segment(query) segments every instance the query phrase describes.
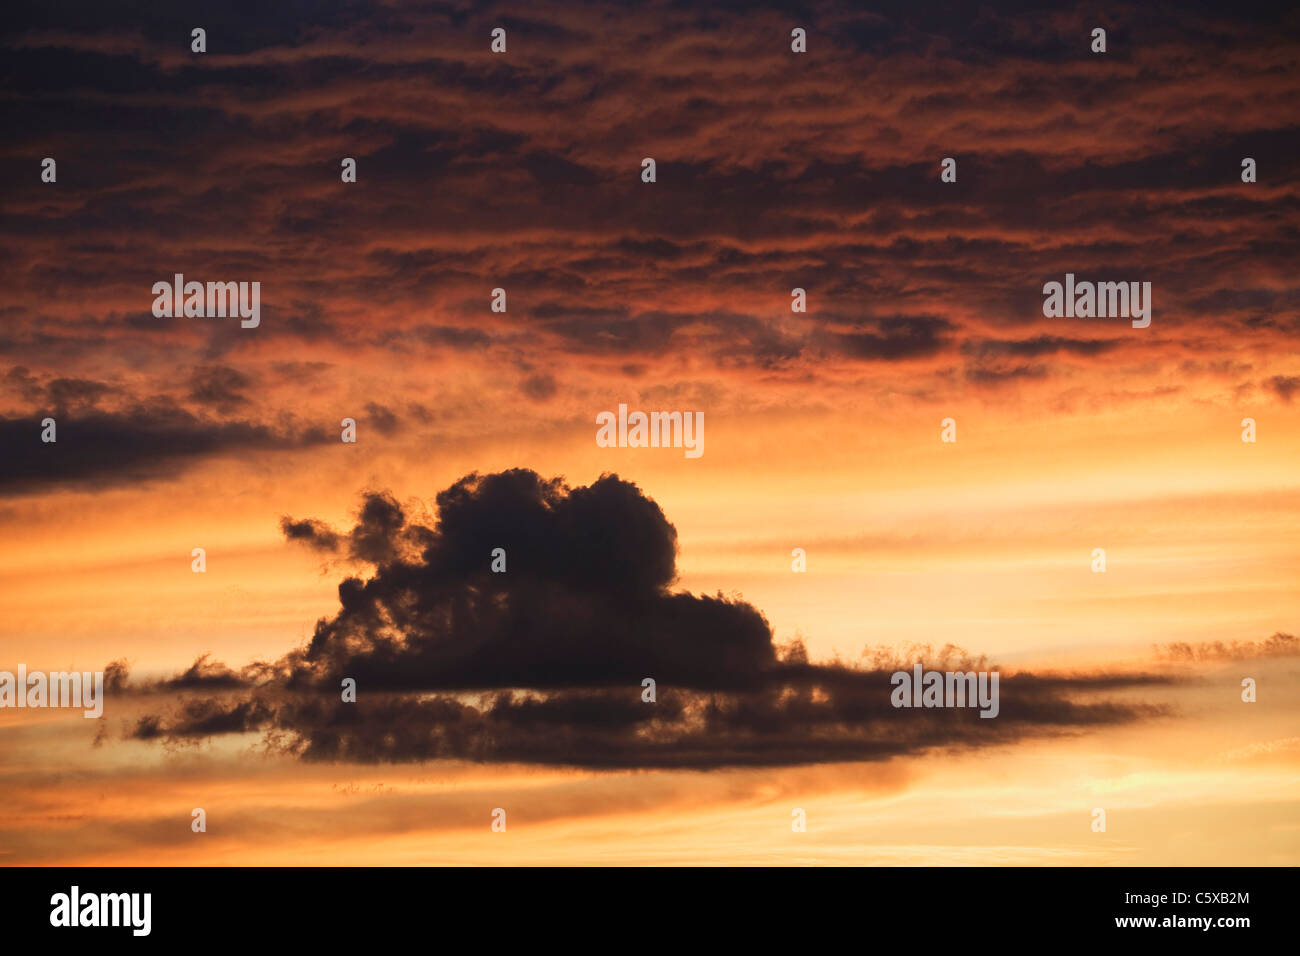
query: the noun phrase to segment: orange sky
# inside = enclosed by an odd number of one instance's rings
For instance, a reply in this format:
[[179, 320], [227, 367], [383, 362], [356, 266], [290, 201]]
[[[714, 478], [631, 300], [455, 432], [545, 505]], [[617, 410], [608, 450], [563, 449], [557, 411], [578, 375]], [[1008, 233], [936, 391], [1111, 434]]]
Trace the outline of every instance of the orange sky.
[[[1157, 673], [1171, 683], [1114, 690], [1131, 717], [1106, 726], [1044, 726], [1008, 742], [919, 749], [884, 759], [746, 768], [616, 770], [515, 761], [311, 762], [278, 750], [259, 732], [194, 739], [130, 739], [139, 718], [183, 706], [182, 692], [111, 696], [102, 722], [50, 712], [0, 710], [0, 863], [731, 863], [1293, 865], [1300, 860], [1298, 658], [1261, 642], [1296, 630], [1300, 602], [1300, 371], [1294, 239], [1300, 166], [1294, 13], [1276, 22], [1125, 7], [1110, 13], [1111, 53], [1089, 55], [1083, 14], [811, 9], [809, 54], [788, 54], [789, 16], [772, 11], [708, 22], [682, 9], [544, 4], [517, 20], [505, 7], [454, 17], [381, 6], [321, 24], [212, 22], [209, 53], [195, 57], [170, 22], [28, 23], [2, 39], [28, 80], [3, 105], [20, 134], [0, 149], [11, 192], [0, 236], [7, 295], [0, 311], [0, 669], [96, 670], [125, 659], [136, 682], [176, 675], [204, 654], [235, 668], [283, 657], [339, 612], [339, 582], [374, 568], [285, 539], [283, 517], [349, 529], [366, 492], [386, 492], [433, 528], [438, 494], [464, 476], [527, 468], [578, 489], [614, 472], [658, 505], [677, 533], [676, 591], [741, 598], [763, 613], [778, 646], [799, 637], [814, 662], [855, 662], [866, 648], [955, 645], [1027, 674]], [[1042, 317], [1042, 285], [1067, 274], [1154, 284], [1153, 323]], [[151, 317], [151, 284], [176, 272], [201, 280], [261, 280], [264, 321]], [[595, 415], [619, 407], [704, 411], [704, 452], [597, 447]], [[1159, 647], [1242, 641], [1236, 651], [1175, 660]], [[493, 58], [485, 37], [498, 16], [510, 26], [510, 52]], [[38, 440], [47, 414], [59, 422], [58, 452]], [[341, 156], [358, 158], [358, 183], [339, 182]], [[58, 157], [58, 182], [39, 182], [41, 157]], [[943, 156], [958, 158], [958, 183], [938, 181]], [[508, 833], [489, 831], [491, 808], [508, 808]], [[209, 832], [190, 833], [190, 810], [207, 808]], [[1258, 159], [1258, 183], [1240, 181], [1241, 157]], [[1108, 832], [1089, 831], [1092, 808], [1108, 808]], [[357, 444], [338, 441], [343, 417], [358, 421]], [[1258, 680], [1258, 703], [1240, 701], [1241, 678]], [[808, 313], [790, 312], [792, 288], [808, 290]], [[792, 808], [808, 811], [808, 833], [790, 832]], [[657, 182], [639, 181], [645, 156], [657, 158]], [[806, 549], [807, 573], [791, 572], [791, 549]], [[507, 289], [508, 311], [489, 311], [495, 287]], [[206, 549], [207, 573], [191, 573], [194, 547]], [[957, 421], [957, 442], [939, 440], [944, 418]], [[1091, 571], [1093, 548], [1106, 549], [1106, 574]]]

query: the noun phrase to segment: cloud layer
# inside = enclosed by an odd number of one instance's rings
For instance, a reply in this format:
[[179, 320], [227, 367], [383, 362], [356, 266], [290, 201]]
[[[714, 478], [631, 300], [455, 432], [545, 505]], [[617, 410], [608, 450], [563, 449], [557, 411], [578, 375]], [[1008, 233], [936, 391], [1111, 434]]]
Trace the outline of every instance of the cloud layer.
[[[591, 390], [661, 388], [787, 407], [815, 374], [828, 401], [959, 398], [993, 401], [1124, 402], [1171, 394], [1287, 405], [1300, 372], [1287, 346], [1300, 330], [1293, 256], [1300, 178], [1300, 88], [1294, 68], [1296, 11], [1217, 12], [1143, 4], [1108, 9], [1109, 52], [1088, 52], [1095, 14], [1030, 3], [1011, 13], [892, 3], [868, 12], [828, 3], [693, 12], [682, 5], [534, 4], [524, 18], [511, 8], [361, 4], [314, 11], [312, 21], [204, 13], [208, 53], [189, 52], [192, 11], [155, 11], [146, 23], [80, 3], [76, 18], [29, 8], [0, 34], [16, 85], [0, 111], [17, 136], [0, 148], [0, 171], [13, 186], [0, 241], [9, 269], [0, 354], [37, 377], [87, 381], [117, 416], [155, 394], [212, 422], [205, 439], [177, 442], [200, 458], [244, 439], [254, 447], [285, 409], [364, 386], [383, 435], [430, 424], [429, 401], [486, 425], [472, 401], [383, 373], [401, 356], [493, 390], [520, 416], [563, 420]], [[1139, 336], [1122, 321], [1043, 319], [1041, 285], [1064, 275], [1153, 283], [1154, 325]], [[227, 320], [153, 319], [151, 284], [178, 271], [201, 280], [262, 281], [264, 322], [254, 331]], [[8, 379], [0, 403], [12, 430], [42, 412], [21, 381]], [[506, 25], [508, 53], [489, 53], [489, 30]], [[790, 29], [808, 29], [809, 53], [790, 53]], [[38, 181], [43, 156], [59, 160], [57, 184]], [[790, 289], [808, 290], [808, 312], [790, 312]], [[508, 312], [489, 311], [491, 289], [508, 290]], [[1240, 182], [1242, 158], [1258, 161], [1259, 182]], [[357, 160], [358, 182], [340, 182], [341, 158]], [[956, 183], [938, 180], [943, 157], [958, 160]], [[641, 159], [656, 158], [658, 182], [640, 182]]]

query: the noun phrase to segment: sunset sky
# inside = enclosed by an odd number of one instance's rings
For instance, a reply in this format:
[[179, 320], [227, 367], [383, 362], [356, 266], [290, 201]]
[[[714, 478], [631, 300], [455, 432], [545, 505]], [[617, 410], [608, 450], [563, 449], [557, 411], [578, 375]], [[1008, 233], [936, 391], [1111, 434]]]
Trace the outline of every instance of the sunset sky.
[[[1300, 12], [1199, 5], [758, 4], [154, 3], [126, 6], [21, 2], [3, 22], [0, 264], [0, 670], [106, 670], [115, 678], [101, 721], [68, 710], [0, 710], [0, 864], [1300, 864], [1300, 565]], [[1003, 672], [1003, 713], [994, 721], [889, 708], [893, 668], [982, 660]], [[628, 408], [704, 412], [703, 451], [598, 447], [597, 414]], [[1044, 318], [1044, 283], [1086, 280], [1152, 283], [1150, 327], [1121, 318]], [[261, 320], [153, 316], [153, 284], [186, 280], [261, 282]], [[358, 703], [339, 704], [339, 676], [358, 677]], [[640, 677], [658, 680], [659, 701], [642, 703]], [[505, 575], [488, 571], [494, 547], [510, 555]], [[506, 28], [507, 52], [490, 52], [492, 28]], [[807, 30], [807, 53], [791, 52], [791, 29]]]

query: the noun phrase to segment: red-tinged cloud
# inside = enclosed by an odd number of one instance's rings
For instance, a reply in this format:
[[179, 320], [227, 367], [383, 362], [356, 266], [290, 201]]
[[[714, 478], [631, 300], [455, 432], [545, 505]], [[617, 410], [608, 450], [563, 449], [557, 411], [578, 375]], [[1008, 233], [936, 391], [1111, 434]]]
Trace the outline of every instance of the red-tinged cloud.
[[[811, 373], [853, 402], [884, 394], [965, 395], [984, 401], [1028, 402], [1116, 376], [1132, 396], [1169, 388], [1212, 400], [1248, 392], [1262, 401], [1289, 403], [1298, 371], [1290, 345], [1300, 327], [1294, 257], [1300, 171], [1300, 83], [1290, 68], [1300, 30], [1294, 11], [1258, 14], [1131, 5], [1107, 10], [1108, 53], [1089, 52], [1093, 14], [1046, 5], [1009, 14], [896, 5], [867, 12], [841, 5], [699, 12], [657, 2], [644, 7], [550, 4], [474, 11], [327, 4], [309, 22], [271, 16], [258, 23], [206, 10], [207, 54], [189, 52], [193, 13], [179, 8], [142, 23], [86, 5], [76, 18], [29, 10], [2, 37], [16, 86], [0, 108], [15, 134], [0, 151], [10, 192], [0, 246], [9, 268], [0, 357], [38, 380], [82, 380], [119, 408], [155, 395], [216, 418], [217, 437], [193, 444], [195, 456], [223, 453], [222, 427], [270, 428], [313, 387], [280, 371], [288, 360], [343, 379], [408, 359], [511, 386], [521, 413], [563, 416], [582, 387], [637, 387], [638, 375], [787, 406]], [[1044, 319], [1041, 286], [1064, 276], [1153, 283], [1153, 324], [1137, 331], [1124, 319]], [[230, 319], [153, 318], [151, 286], [178, 273], [203, 281], [261, 281], [264, 319], [256, 330]], [[372, 397], [390, 433], [415, 420], [396, 386]], [[8, 380], [0, 402], [12, 421], [40, 411], [22, 382]], [[508, 52], [489, 52], [489, 31], [507, 27]], [[58, 159], [58, 183], [39, 181], [42, 157]], [[808, 30], [808, 53], [790, 52], [792, 27]], [[357, 160], [358, 182], [340, 182], [342, 157]], [[957, 159], [957, 182], [939, 181], [942, 158]], [[1257, 160], [1258, 182], [1241, 182], [1242, 158]], [[793, 288], [807, 290], [808, 312], [790, 311]], [[507, 312], [489, 310], [492, 289], [508, 291]], [[644, 157], [657, 160], [657, 182], [641, 182]]]

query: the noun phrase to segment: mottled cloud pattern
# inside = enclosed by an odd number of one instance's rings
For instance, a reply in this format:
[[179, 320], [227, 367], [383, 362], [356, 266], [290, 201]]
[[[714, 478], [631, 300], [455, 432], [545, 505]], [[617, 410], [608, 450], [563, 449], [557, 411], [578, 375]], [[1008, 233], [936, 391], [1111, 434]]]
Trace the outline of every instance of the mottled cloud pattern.
[[[194, 11], [155, 9], [146, 23], [88, 3], [21, 8], [0, 33], [11, 85], [0, 111], [13, 136], [0, 149], [0, 172], [10, 186], [0, 245], [7, 266], [0, 351], [12, 370], [0, 393], [5, 428], [26, 426], [50, 404], [35, 400], [28, 381], [82, 380], [104, 415], [121, 416], [156, 394], [202, 422], [124, 432], [129, 469], [141, 473], [153, 448], [159, 471], [263, 439], [287, 403], [308, 401], [278, 370], [290, 354], [322, 390], [341, 389], [345, 373], [408, 358], [515, 396], [520, 416], [564, 419], [591, 392], [665, 381], [788, 408], [812, 374], [845, 403], [891, 398], [1077, 403], [1080, 376], [1093, 375], [1116, 403], [1181, 392], [1287, 405], [1300, 375], [1290, 345], [1300, 330], [1294, 252], [1300, 173], [1300, 81], [1294, 68], [1296, 13], [1123, 4], [1099, 13], [1020, 3], [1013, 15], [979, 7], [884, 4], [866, 12], [823, 3], [695, 10], [663, 2], [636, 6], [530, 4], [526, 16], [510, 6], [325, 4], [309, 24], [288, 13], [203, 10], [210, 51], [188, 51]], [[1066, 273], [1153, 283], [1154, 323], [1139, 336], [1120, 322], [1043, 319], [1040, 286]], [[149, 287], [173, 275], [262, 282], [264, 323], [255, 331], [224, 320], [153, 319]], [[372, 396], [374, 429], [387, 436], [428, 424], [405, 406], [450, 397], [395, 380]], [[45, 473], [29, 462], [0, 477], [4, 490], [20, 490]], [[1111, 31], [1106, 57], [1090, 54], [1086, 38], [1098, 23]], [[38, 181], [42, 156], [59, 159], [58, 185]], [[809, 53], [790, 54], [791, 26], [809, 30]], [[509, 53], [489, 53], [489, 31], [508, 28]], [[489, 291], [508, 289], [509, 312], [488, 311]], [[938, 181], [942, 157], [958, 160], [957, 182]], [[1257, 159], [1259, 182], [1241, 183], [1240, 161]], [[808, 290], [808, 312], [789, 311], [792, 288]], [[342, 157], [357, 160], [357, 183], [340, 183]], [[644, 156], [657, 159], [658, 182], [639, 181]]]

